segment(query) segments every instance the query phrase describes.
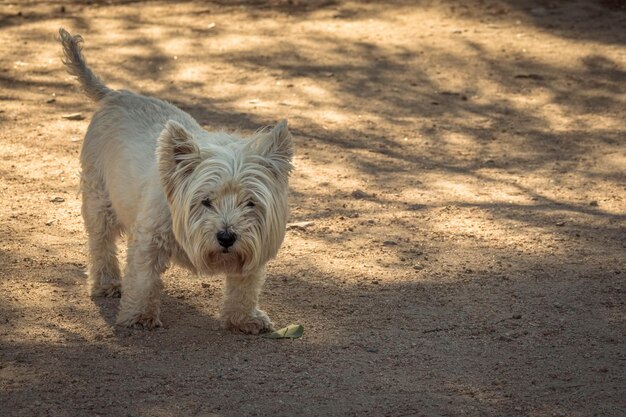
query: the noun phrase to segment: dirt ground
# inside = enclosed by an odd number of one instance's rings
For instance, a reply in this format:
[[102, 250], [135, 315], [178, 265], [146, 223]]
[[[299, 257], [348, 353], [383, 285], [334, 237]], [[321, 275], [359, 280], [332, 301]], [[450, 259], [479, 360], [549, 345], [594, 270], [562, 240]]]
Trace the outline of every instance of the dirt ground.
[[[345, 2], [329, 0], [217, 1], [2, 2], [0, 10], [0, 191], [5, 197], [0, 210], [0, 415], [5, 416], [531, 416], [626, 416], [626, 12], [621, 1], [385, 1]], [[78, 152], [94, 107], [62, 68], [56, 34], [60, 25], [84, 36], [87, 61], [110, 86], [154, 95], [177, 104], [210, 129], [223, 127], [248, 133], [287, 117], [298, 147], [291, 184], [291, 222], [310, 222], [290, 229], [278, 258], [271, 263], [261, 303], [278, 327], [298, 322], [306, 328], [303, 339], [273, 340], [221, 331], [217, 320], [222, 288], [221, 277], [197, 277], [178, 267], [166, 272], [162, 316], [164, 327], [154, 331], [124, 329], [113, 325], [119, 299], [89, 299], [86, 288], [86, 237], [80, 215]], [[86, 119], [70, 121], [62, 116], [80, 112]]]

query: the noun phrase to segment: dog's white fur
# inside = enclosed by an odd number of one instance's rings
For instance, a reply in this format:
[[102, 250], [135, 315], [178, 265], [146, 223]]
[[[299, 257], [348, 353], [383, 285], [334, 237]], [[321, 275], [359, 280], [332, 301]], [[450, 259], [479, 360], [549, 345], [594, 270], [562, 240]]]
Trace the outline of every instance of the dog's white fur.
[[[92, 296], [113, 296], [119, 294], [121, 285], [121, 300], [117, 323], [126, 326], [140, 325], [149, 328], [161, 326], [160, 307], [161, 275], [172, 261], [200, 274], [225, 273], [226, 279], [221, 319], [225, 327], [248, 333], [258, 333], [274, 328], [266, 313], [258, 308], [258, 297], [265, 278], [265, 264], [277, 254], [283, 240], [288, 212], [287, 197], [289, 173], [292, 169], [293, 142], [285, 120], [270, 130], [263, 130], [246, 139], [233, 134], [206, 131], [188, 114], [169, 103], [123, 90], [113, 90], [105, 86], [87, 66], [81, 52], [82, 38], [60, 29], [60, 38], [65, 54], [64, 62], [71, 74], [77, 77], [87, 95], [101, 105], [89, 125], [81, 153], [82, 213], [89, 238], [89, 273]], [[126, 270], [122, 281], [116, 253], [116, 239], [122, 232], [128, 235], [128, 249]]]

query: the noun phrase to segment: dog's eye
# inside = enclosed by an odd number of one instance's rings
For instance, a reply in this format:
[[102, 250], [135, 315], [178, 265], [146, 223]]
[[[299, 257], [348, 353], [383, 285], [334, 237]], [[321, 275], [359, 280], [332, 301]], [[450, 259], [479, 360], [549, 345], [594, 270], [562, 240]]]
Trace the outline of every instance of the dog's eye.
[[246, 204], [246, 206], [251, 208], [255, 207], [255, 203], [252, 201], [248, 201]]
[[212, 202], [210, 198], [206, 198], [201, 201], [202, 205], [208, 208], [211, 208], [212, 206]]

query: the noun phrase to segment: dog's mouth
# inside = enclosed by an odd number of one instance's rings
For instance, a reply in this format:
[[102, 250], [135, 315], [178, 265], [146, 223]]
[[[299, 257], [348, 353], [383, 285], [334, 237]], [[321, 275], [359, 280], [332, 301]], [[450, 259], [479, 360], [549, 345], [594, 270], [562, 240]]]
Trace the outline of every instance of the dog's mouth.
[[208, 271], [208, 273], [215, 273], [215, 271], [230, 273], [241, 273], [244, 262], [241, 254], [232, 248], [220, 248], [220, 250], [209, 252], [204, 255], [203, 264], [200, 270], [204, 271]]

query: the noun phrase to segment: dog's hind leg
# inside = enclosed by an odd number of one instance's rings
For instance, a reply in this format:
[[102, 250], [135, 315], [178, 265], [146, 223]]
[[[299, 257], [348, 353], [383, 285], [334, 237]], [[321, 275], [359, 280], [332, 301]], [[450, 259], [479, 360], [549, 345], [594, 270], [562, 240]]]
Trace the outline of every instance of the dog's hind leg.
[[107, 194], [100, 181], [89, 178], [84, 171], [81, 179], [82, 203], [82, 213], [89, 240], [89, 272], [90, 292], [92, 296], [107, 296], [112, 297], [120, 295], [120, 270], [117, 255], [116, 239], [120, 234], [120, 229], [114, 212]]

